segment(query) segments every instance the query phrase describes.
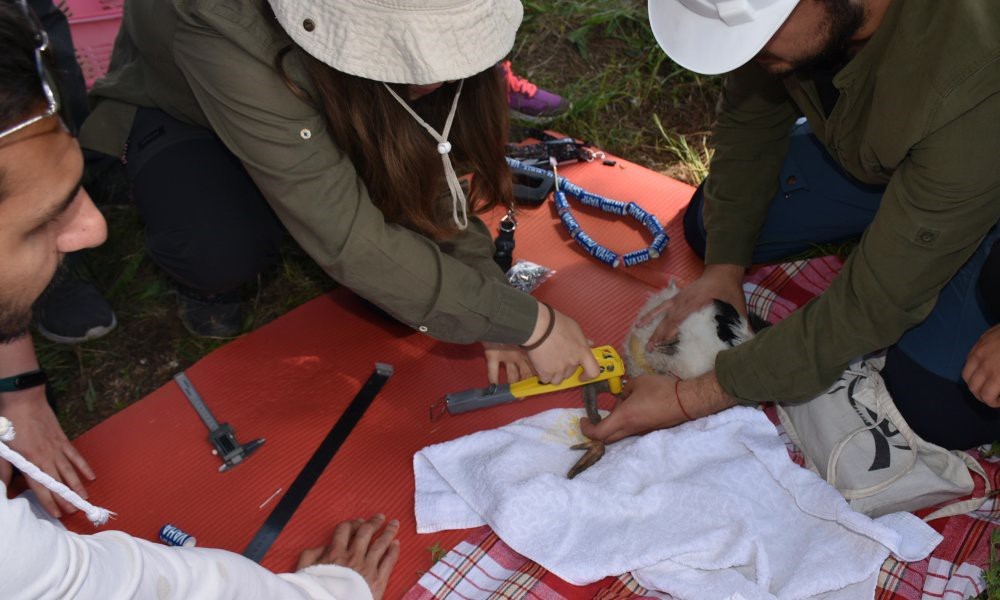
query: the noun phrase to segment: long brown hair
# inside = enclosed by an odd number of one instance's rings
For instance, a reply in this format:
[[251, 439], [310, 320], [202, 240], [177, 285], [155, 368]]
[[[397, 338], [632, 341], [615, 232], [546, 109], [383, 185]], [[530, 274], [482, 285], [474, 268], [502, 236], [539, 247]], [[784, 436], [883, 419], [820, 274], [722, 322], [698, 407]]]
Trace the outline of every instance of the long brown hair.
[[[388, 221], [401, 224], [437, 240], [445, 240], [459, 231], [452, 218], [451, 201], [441, 204], [447, 189], [437, 143], [387, 91], [383, 83], [347, 74], [332, 68], [307, 54], [289, 47], [277, 54], [275, 65], [281, 78], [301, 97], [305, 94], [288, 77], [282, 65], [289, 55], [300, 56], [320, 98], [311, 100], [324, 113], [334, 141], [348, 155], [365, 184], [372, 200]], [[449, 139], [453, 148], [451, 154], [457, 172], [473, 172], [469, 209], [480, 214], [500, 204], [509, 206], [513, 197], [511, 177], [504, 157], [509, 129], [506, 83], [498, 66], [465, 79]], [[459, 82], [448, 82], [440, 88], [409, 104], [423, 119], [438, 131], [442, 130]], [[393, 89], [404, 99], [408, 98], [407, 85], [393, 85]]]

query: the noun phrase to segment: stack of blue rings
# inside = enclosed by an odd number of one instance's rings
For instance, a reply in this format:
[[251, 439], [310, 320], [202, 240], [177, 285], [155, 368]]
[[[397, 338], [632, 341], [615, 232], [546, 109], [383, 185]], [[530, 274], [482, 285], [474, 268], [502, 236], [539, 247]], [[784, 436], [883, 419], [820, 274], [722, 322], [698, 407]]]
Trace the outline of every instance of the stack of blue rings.
[[169, 523], [160, 528], [159, 537], [161, 541], [170, 546], [188, 547], [192, 547], [196, 546], [196, 538], [185, 532], [179, 528]]
[[[546, 170], [527, 165], [508, 157], [507, 161], [509, 165], [546, 179], [555, 179], [554, 203], [560, 219], [569, 232], [571, 237], [591, 255], [613, 268], [623, 265], [633, 266], [661, 256], [670, 239], [656, 216], [646, 211], [634, 202], [623, 202], [594, 194]], [[599, 208], [603, 211], [620, 216], [630, 216], [648, 229], [654, 238], [648, 247], [630, 252], [620, 256], [615, 252], [599, 244], [584, 232], [571, 212], [567, 195], [572, 196], [585, 205]]]

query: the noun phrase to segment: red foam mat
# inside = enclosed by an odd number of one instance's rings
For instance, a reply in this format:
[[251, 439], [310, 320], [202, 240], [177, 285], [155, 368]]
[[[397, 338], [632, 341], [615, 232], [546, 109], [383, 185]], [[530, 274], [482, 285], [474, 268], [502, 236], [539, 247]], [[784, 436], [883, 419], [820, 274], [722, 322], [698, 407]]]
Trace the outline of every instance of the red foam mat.
[[[300, 550], [323, 544], [337, 521], [382, 512], [402, 520], [402, 554], [386, 596], [399, 599], [430, 564], [429, 546], [449, 548], [466, 535], [465, 530], [416, 536], [413, 509], [412, 455], [424, 446], [503, 424], [550, 408], [580, 405], [579, 393], [571, 391], [430, 422], [428, 406], [449, 392], [486, 385], [485, 365], [479, 346], [458, 346], [437, 342], [376, 314], [348, 290], [340, 290], [310, 302], [266, 326], [217, 350], [186, 371], [219, 421], [231, 423], [241, 443], [262, 436], [268, 441], [246, 462], [225, 473], [218, 473], [219, 460], [211, 455], [206, 430], [176, 385], [169, 383], [81, 436], [75, 443], [99, 476], [88, 488], [91, 500], [120, 514], [112, 526], [142, 538], [155, 539], [160, 526], [171, 522], [196, 537], [200, 546], [242, 551], [379, 361], [393, 365], [396, 370], [262, 562], [274, 571], [293, 570]], [[634, 315], [649, 293], [675, 276], [683, 282], [696, 277], [702, 268], [683, 240], [679, 215], [693, 189], [621, 159], [613, 168], [597, 163], [572, 165], [560, 173], [588, 190], [626, 201], [634, 199], [663, 222], [672, 240], [665, 255], [642, 266], [611, 269], [587, 255], [565, 232], [550, 203], [522, 211], [517, 231], [515, 255], [557, 270], [536, 292], [536, 296], [576, 319], [596, 345], [620, 343]], [[639, 223], [573, 205], [578, 221], [594, 239], [620, 253], [648, 246], [651, 237]], [[78, 514], [64, 521], [73, 531], [92, 532], [93, 528]]]

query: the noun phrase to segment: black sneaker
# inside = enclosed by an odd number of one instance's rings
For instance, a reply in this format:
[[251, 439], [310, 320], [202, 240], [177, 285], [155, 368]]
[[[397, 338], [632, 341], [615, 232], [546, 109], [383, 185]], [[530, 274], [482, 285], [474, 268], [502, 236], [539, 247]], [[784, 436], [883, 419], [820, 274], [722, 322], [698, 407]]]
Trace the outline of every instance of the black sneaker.
[[178, 289], [178, 315], [185, 328], [193, 335], [206, 338], [225, 339], [237, 337], [243, 331], [243, 304], [235, 294], [204, 295], [186, 290]]
[[34, 319], [40, 334], [47, 339], [58, 343], [75, 344], [100, 338], [113, 330], [117, 325], [117, 318], [109, 303], [91, 282], [82, 279], [70, 268], [60, 276], [39, 300], [34, 307]]

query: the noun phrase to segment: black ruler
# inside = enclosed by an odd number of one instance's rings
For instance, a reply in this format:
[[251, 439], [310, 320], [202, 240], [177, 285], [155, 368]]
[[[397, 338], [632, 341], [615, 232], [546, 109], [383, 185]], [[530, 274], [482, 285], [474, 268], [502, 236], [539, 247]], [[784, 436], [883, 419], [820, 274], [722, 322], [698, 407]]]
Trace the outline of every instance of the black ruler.
[[382, 363], [376, 363], [374, 371], [356, 395], [348, 407], [321, 443], [243, 552], [244, 556], [259, 563], [293, 515], [340, 447], [363, 415], [385, 383], [393, 373], [393, 366]]

